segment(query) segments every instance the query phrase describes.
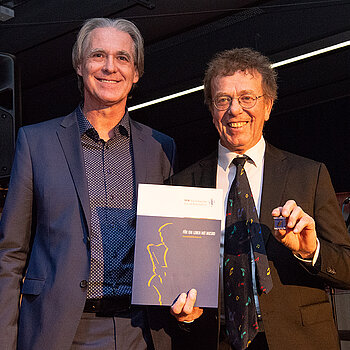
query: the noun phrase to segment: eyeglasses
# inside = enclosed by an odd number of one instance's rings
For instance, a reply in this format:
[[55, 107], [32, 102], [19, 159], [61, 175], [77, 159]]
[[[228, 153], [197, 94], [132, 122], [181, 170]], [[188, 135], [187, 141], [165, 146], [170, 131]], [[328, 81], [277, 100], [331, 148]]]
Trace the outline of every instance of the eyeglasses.
[[222, 111], [226, 110], [230, 107], [233, 100], [237, 98], [238, 102], [243, 109], [248, 109], [253, 108], [256, 104], [258, 99], [264, 96], [265, 95], [256, 96], [252, 94], [244, 94], [236, 98], [226, 95], [216, 96], [212, 101], [216, 109]]

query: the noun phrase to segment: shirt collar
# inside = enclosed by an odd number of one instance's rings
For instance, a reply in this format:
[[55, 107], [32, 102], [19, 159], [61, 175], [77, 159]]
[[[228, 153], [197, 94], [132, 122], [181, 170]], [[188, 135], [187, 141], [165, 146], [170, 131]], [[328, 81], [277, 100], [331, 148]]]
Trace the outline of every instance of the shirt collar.
[[[246, 155], [250, 158], [250, 162], [257, 167], [261, 167], [263, 162], [266, 145], [263, 135], [258, 143], [244, 153]], [[233, 159], [240, 155], [234, 152], [232, 152], [225, 147], [221, 145], [220, 140], [218, 143], [218, 165], [226, 171]]]
[[[78, 121], [80, 135], [87, 133], [91, 135], [95, 133], [98, 138], [98, 136], [96, 131], [94, 128], [84, 115], [82, 111], [82, 104], [80, 104], [76, 109], [76, 113]], [[130, 119], [127, 108], [126, 107], [126, 111], [123, 117], [118, 124], [114, 127], [114, 131], [115, 135], [119, 132], [122, 135], [128, 137], [130, 136]]]

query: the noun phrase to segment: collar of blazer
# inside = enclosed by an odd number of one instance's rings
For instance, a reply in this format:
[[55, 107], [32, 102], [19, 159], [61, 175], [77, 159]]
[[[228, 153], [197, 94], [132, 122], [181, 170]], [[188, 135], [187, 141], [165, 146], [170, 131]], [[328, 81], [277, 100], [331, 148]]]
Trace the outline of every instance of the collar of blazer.
[[264, 160], [264, 170], [262, 192], [260, 214], [260, 221], [262, 228], [265, 244], [266, 246], [270, 235], [270, 234], [273, 229], [273, 221], [271, 213], [276, 206], [276, 203], [281, 203], [284, 194], [287, 188], [285, 188], [288, 174], [288, 165], [286, 154], [280, 150], [267, 143]]

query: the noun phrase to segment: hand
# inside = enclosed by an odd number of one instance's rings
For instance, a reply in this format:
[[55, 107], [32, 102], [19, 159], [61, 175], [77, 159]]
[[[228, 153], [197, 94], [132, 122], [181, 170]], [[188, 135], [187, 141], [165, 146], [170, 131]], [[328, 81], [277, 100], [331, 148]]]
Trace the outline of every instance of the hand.
[[196, 300], [197, 292], [195, 289], [191, 289], [188, 293], [181, 293], [171, 307], [170, 312], [179, 322], [191, 322], [200, 317], [204, 310], [198, 307], [193, 307]]
[[283, 207], [275, 208], [272, 212], [272, 216], [277, 217], [281, 215], [287, 218], [286, 230], [274, 230], [274, 234], [275, 238], [292, 251], [294, 255], [298, 255], [305, 259], [312, 259], [317, 248], [317, 238], [314, 219], [303, 211], [301, 207], [298, 206], [294, 200], [288, 200]]

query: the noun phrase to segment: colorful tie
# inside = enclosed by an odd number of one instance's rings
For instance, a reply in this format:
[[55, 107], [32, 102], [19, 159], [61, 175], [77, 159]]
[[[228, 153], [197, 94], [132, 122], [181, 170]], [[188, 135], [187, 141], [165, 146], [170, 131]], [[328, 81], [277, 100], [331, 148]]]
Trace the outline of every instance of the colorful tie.
[[252, 282], [251, 251], [253, 250], [257, 273], [257, 282], [261, 291], [268, 294], [272, 287], [272, 281], [259, 221], [257, 213], [247, 177], [244, 169], [244, 165], [248, 157], [242, 157], [233, 159], [232, 163], [237, 166], [236, 176], [233, 182], [228, 196], [225, 231], [224, 260], [224, 295], [225, 305], [226, 327], [230, 344], [238, 350], [247, 348], [258, 332], [257, 314], [254, 299]]

